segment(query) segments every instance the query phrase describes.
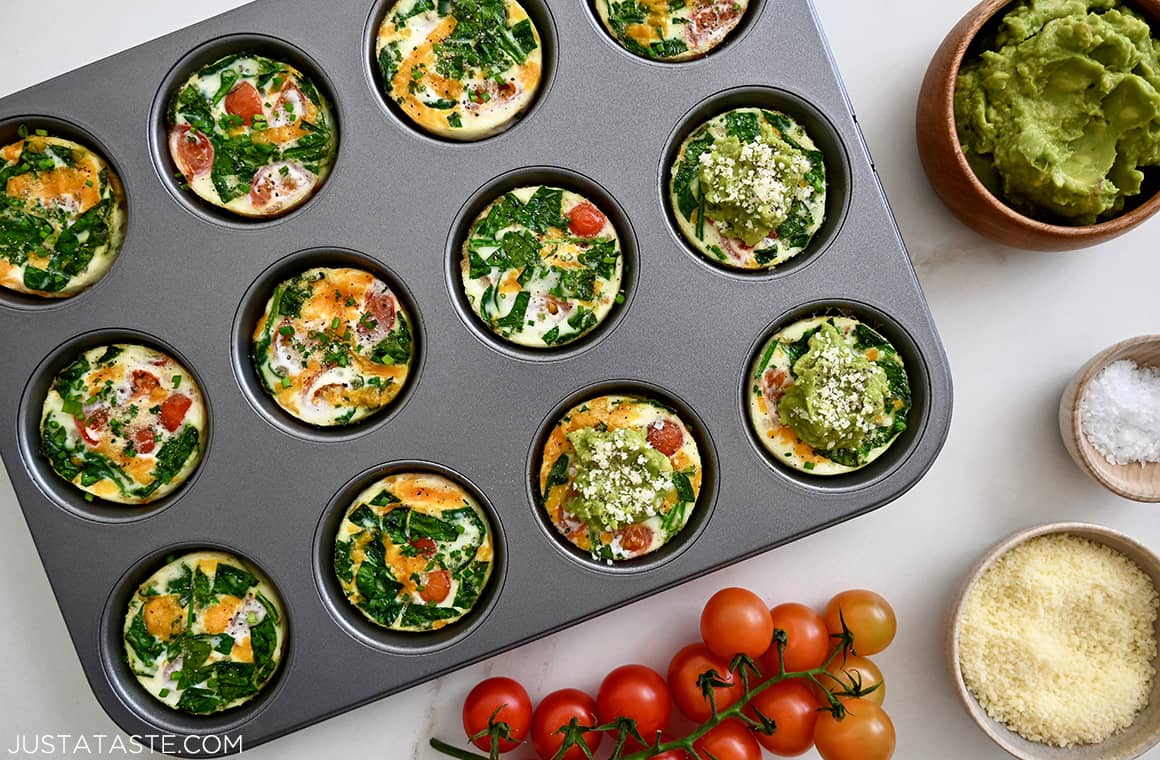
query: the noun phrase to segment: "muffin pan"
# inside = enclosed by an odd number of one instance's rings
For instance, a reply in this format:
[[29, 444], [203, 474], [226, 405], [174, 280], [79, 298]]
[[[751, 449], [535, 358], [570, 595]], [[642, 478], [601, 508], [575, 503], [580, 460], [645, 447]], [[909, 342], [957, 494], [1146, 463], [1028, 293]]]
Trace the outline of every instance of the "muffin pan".
[[[647, 61], [617, 49], [585, 0], [526, 1], [545, 46], [544, 82], [536, 103], [512, 129], [476, 143], [456, 144], [417, 133], [380, 96], [372, 56], [373, 31], [388, 9], [382, 0], [336, 0], [323, 15], [312, 4], [260, 1], [0, 100], [0, 135], [23, 123], [80, 138], [116, 166], [129, 199], [126, 241], [114, 267], [94, 288], [66, 301], [45, 303], [4, 293], [0, 308], [6, 371], [0, 375], [0, 450], [86, 674], [101, 705], [128, 734], [154, 734], [198, 735], [227, 733], [248, 748], [884, 505], [911, 488], [933, 463], [947, 435], [951, 411], [950, 373], [925, 301], [808, 0], [755, 0], [730, 42], [702, 59], [676, 64]], [[226, 218], [178, 188], [160, 127], [171, 88], [200, 63], [239, 48], [280, 53], [314, 77], [332, 103], [340, 137], [336, 165], [319, 194], [286, 216], [266, 221]], [[694, 427], [706, 478], [695, 510], [683, 532], [654, 555], [610, 567], [573, 552], [534, 503], [540, 445], [561, 409], [604, 392], [632, 392], [670, 403]], [[128, 508], [88, 501], [54, 474], [39, 454], [38, 414], [47, 384], [67, 359], [87, 346], [126, 339], [160, 347], [194, 373], [208, 401], [210, 432], [204, 460], [188, 483], [155, 505]], [[625, 255], [624, 303], [592, 334], [556, 350], [517, 349], [490, 338], [463, 300], [456, 258], [471, 218], [497, 191], [532, 182], [574, 188], [598, 200], [617, 228]], [[170, 553], [199, 548], [227, 550], [261, 569], [281, 595], [289, 625], [285, 660], [274, 682], [252, 704], [208, 718], [176, 713], [147, 696], [123, 663], [119, 633], [127, 597]], [[337, 592], [328, 548], [348, 498], [374, 479], [405, 467], [442, 472], [473, 491], [493, 522], [498, 557], [491, 581], [472, 615], [431, 635], [391, 635], [364, 624]], [[905, 360], [914, 396], [909, 428], [879, 460], [859, 471], [828, 480], [789, 470], [763, 454], [747, 422], [743, 393], [754, 354], [778, 325], [827, 311], [855, 315], [889, 338]], [[808, 249], [783, 268], [755, 275], [724, 271], [686, 247], [672, 223], [666, 197], [668, 164], [685, 133], [706, 118], [741, 104], [775, 107], [802, 122], [826, 155], [830, 191], [827, 221]], [[328, 263], [366, 267], [391, 284], [413, 318], [417, 355], [406, 388], [386, 411], [350, 428], [324, 432], [299, 423], [265, 401], [249, 359], [248, 337], [274, 283], [299, 271]]]

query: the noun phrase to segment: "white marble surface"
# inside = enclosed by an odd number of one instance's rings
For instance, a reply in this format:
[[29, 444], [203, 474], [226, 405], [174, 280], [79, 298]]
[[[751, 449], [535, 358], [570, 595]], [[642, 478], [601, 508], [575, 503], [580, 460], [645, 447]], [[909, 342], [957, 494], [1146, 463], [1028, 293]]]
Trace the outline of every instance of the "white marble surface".
[[[971, 0], [894, 0], [887, 4], [850, 0], [815, 0], [852, 99], [944, 339], [956, 382], [956, 415], [944, 453], [926, 478], [911, 493], [882, 510], [392, 698], [386, 699], [245, 753], [250, 760], [328, 757], [436, 758], [424, 741], [432, 733], [458, 742], [460, 701], [472, 684], [491, 674], [506, 674], [525, 682], [534, 697], [570, 685], [594, 692], [604, 672], [624, 662], [639, 661], [663, 670], [673, 651], [696, 637], [699, 608], [713, 591], [728, 584], [750, 587], [772, 602], [796, 600], [819, 605], [843, 587], [874, 587], [894, 602], [901, 626], [896, 643], [878, 659], [890, 683], [887, 707], [898, 729], [898, 759], [984, 760], [1005, 757], [970, 721], [956, 701], [943, 665], [944, 617], [964, 571], [985, 548], [1018, 527], [1059, 520], [1087, 520], [1120, 529], [1160, 548], [1160, 526], [1154, 508], [1117, 499], [1083, 477], [1065, 455], [1055, 424], [1056, 403], [1069, 374], [1097, 350], [1130, 335], [1158, 331], [1156, 233], [1156, 220], [1111, 244], [1074, 254], [1035, 254], [1003, 249], [975, 235], [951, 218], [930, 191], [915, 154], [913, 114], [917, 89], [930, 54]], [[0, 475], [0, 736], [0, 752], [13, 747], [18, 734], [117, 734], [87, 688], [6, 475]], [[235, 6], [238, 0], [179, 2], [44, 0], [0, 0], [0, 96]], [[1160, 760], [1160, 748], [1145, 757]]]

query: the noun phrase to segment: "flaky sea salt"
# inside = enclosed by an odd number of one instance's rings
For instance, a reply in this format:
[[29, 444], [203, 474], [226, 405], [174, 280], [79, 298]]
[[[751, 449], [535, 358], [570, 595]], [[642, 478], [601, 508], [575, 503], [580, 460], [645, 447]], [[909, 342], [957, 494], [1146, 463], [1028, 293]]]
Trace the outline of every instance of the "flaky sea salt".
[[1104, 458], [1115, 464], [1160, 461], [1160, 369], [1139, 366], [1129, 359], [1111, 363], [1099, 372], [1089, 383], [1080, 404], [1082, 430], [1089, 441]]

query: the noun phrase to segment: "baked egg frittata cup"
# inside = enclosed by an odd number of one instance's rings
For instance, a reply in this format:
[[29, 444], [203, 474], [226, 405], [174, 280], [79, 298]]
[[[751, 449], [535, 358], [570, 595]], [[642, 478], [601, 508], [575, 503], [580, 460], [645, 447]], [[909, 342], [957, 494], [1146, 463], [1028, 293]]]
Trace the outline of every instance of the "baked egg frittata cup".
[[273, 677], [282, 659], [287, 626], [280, 599], [268, 581], [254, 566], [221, 551], [194, 551], [170, 561], [141, 584], [129, 601], [123, 628], [124, 650], [131, 670], [149, 694], [171, 708], [196, 715], [212, 714], [242, 705], [257, 696]]
[[[567, 541], [596, 559], [610, 562], [644, 556], [660, 549], [684, 528], [697, 504], [703, 477], [702, 462], [697, 442], [685, 421], [668, 406], [641, 396], [605, 395], [580, 403], [563, 415], [554, 425], [542, 450], [538, 480], [541, 505], [556, 529]], [[588, 457], [606, 476], [595, 486], [595, 478], [584, 481], [575, 436], [593, 432], [609, 436], [592, 447]], [[648, 469], [639, 447], [646, 446], [660, 453]]]
[[747, 10], [749, 0], [623, 0], [595, 0], [596, 11], [608, 32], [625, 49], [644, 58], [672, 62], [683, 61], [703, 56], [721, 44], [737, 26]]
[[55, 298], [72, 297], [100, 279], [110, 269], [123, 243], [126, 220], [125, 198], [120, 180], [102, 157], [76, 142], [48, 135], [43, 129], [0, 149], [0, 270], [0, 286], [22, 293]]
[[168, 111], [168, 145], [172, 159], [192, 192], [207, 202], [243, 217], [260, 218], [277, 216], [298, 207], [314, 194], [332, 169], [338, 145], [331, 108], [312, 81], [292, 65], [252, 53], [239, 53], [225, 57], [198, 70], [173, 94]]
[[[780, 330], [763, 345], [749, 373], [748, 405], [750, 418], [759, 441], [773, 458], [789, 467], [815, 475], [836, 475], [860, 469], [880, 457], [906, 429], [911, 400], [909, 381], [902, 359], [892, 344], [876, 331], [856, 319], [838, 316], [805, 318]], [[792, 427], [779, 417], [778, 402], [782, 396], [798, 380], [793, 368], [798, 359], [809, 350], [809, 339], [824, 322], [833, 325], [847, 344], [885, 372], [888, 390], [884, 413], [874, 419], [875, 428], [856, 449], [817, 450], [805, 442]]]
[[[740, 270], [768, 270], [805, 251], [825, 219], [827, 185], [825, 159], [803, 127], [792, 118], [780, 112], [756, 108], [737, 108], [721, 114], [696, 127], [682, 142], [669, 175], [669, 201], [681, 235], [695, 250], [717, 265]], [[783, 219], [776, 227], [754, 223], [753, 219], [774, 218]], [[728, 216], [717, 209], [728, 209]]]
[[398, 0], [386, 14], [377, 33], [376, 54], [385, 96], [398, 105], [405, 115], [423, 130], [442, 138], [461, 141], [481, 140], [509, 128], [534, 100], [542, 79], [542, 53], [539, 32], [518, 0]]
[[587, 334], [610, 315], [614, 305], [622, 300], [623, 255], [616, 229], [604, 212], [589, 200], [571, 190], [542, 186], [514, 188], [489, 204], [475, 219], [463, 244], [460, 263], [462, 286], [472, 310], [494, 334], [512, 343], [533, 348], [545, 348], [567, 344]]
[[40, 450], [57, 474], [86, 493], [106, 501], [127, 504], [146, 504], [173, 492], [193, 473], [201, 460], [207, 437], [207, 415], [203, 396], [193, 376], [173, 358], [153, 348], [135, 344], [113, 344], [89, 349], [57, 374], [43, 402]]
[[348, 509], [338, 531], [334, 551], [334, 571], [349, 602], [371, 622], [390, 630], [419, 633], [438, 630], [459, 620], [473, 609], [492, 575], [494, 558], [491, 524], [475, 499], [464, 487], [442, 475], [428, 472], [409, 472], [386, 476], [361, 492]]
[[407, 381], [414, 355], [414, 336], [410, 317], [388, 285], [367, 270], [345, 268], [312, 268], [277, 285], [252, 336], [252, 357], [263, 387], [281, 408], [297, 419], [314, 426], [329, 427], [353, 424], [385, 408], [395, 399]]

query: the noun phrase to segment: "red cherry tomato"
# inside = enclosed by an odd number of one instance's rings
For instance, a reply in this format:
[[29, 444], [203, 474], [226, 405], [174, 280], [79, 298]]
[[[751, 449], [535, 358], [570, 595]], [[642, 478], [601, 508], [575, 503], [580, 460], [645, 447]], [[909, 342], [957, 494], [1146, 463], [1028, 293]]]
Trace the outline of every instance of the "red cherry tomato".
[[619, 531], [621, 542], [621, 548], [626, 552], [638, 552], [646, 548], [652, 544], [653, 540], [653, 530], [646, 525], [642, 524], [633, 524]]
[[73, 415], [74, 424], [78, 432], [86, 443], [94, 446], [99, 442], [99, 438], [95, 438], [90, 435], [88, 431], [90, 428], [97, 429], [91, 418], [83, 418], [77, 415]]
[[752, 731], [737, 720], [731, 719], [720, 724], [694, 743], [694, 747], [702, 757], [713, 757], [719, 760], [761, 760], [762, 750]]
[[754, 732], [755, 739], [769, 751], [779, 756], [795, 756], [806, 752], [814, 743], [814, 731], [822, 704], [809, 686], [799, 680], [787, 680], [768, 687], [754, 696], [745, 711], [756, 719], [758, 711], [775, 722], [776, 730], [772, 735]]
[[667, 456], [673, 455], [682, 445], [684, 436], [680, 426], [670, 420], [658, 420], [649, 426], [646, 438], [648, 444]]
[[424, 601], [438, 603], [446, 599], [450, 591], [451, 585], [451, 577], [449, 571], [445, 570], [438, 570], [427, 575], [427, 579], [425, 584], [420, 591], [420, 596]]
[[[564, 742], [563, 730], [574, 717], [580, 726], [598, 726], [596, 701], [578, 689], [563, 689], [548, 694], [537, 706], [533, 715], [531, 732], [533, 745], [540, 760], [552, 760]], [[598, 732], [586, 732], [584, 736], [584, 743], [594, 752], [604, 736]], [[585, 754], [579, 746], [573, 746], [558, 760], [585, 760]]]
[[[655, 671], [643, 665], [624, 665], [610, 672], [602, 682], [597, 697], [597, 715], [601, 723], [609, 723], [620, 717], [636, 720], [638, 731], [648, 744], [652, 744], [658, 733], [666, 726], [671, 714], [671, 704], [669, 690], [664, 679]], [[639, 743], [630, 737], [627, 744], [631, 752], [640, 749]]]
[[728, 661], [740, 652], [758, 659], [771, 645], [774, 627], [766, 604], [753, 592], [740, 588], [726, 588], [713, 595], [704, 607], [701, 617], [701, 634], [707, 646], [717, 656]]
[[155, 435], [152, 429], [146, 428], [142, 428], [134, 434], [135, 448], [138, 453], [145, 454], [151, 453], [155, 447]]
[[135, 395], [148, 393], [159, 386], [160, 382], [157, 376], [147, 371], [136, 369], [132, 371], [130, 384], [131, 389]]
[[893, 608], [883, 597], [874, 592], [866, 590], [848, 590], [838, 594], [828, 603], [824, 615], [826, 626], [831, 634], [842, 633], [842, 620], [854, 637], [853, 647], [856, 653], [863, 656], [873, 655], [887, 648], [895, 636], [897, 624]]
[[[508, 725], [509, 739], [500, 738], [496, 741], [501, 754], [515, 749], [528, 735], [532, 720], [532, 705], [526, 690], [517, 682], [509, 678], [497, 677], [484, 680], [474, 687], [465, 700], [462, 713], [464, 729], [469, 738], [488, 731], [490, 720]], [[490, 753], [492, 742], [489, 736], [485, 735], [472, 740], [476, 747]]]
[[262, 97], [254, 86], [248, 82], [242, 82], [235, 86], [226, 97], [224, 105], [227, 113], [241, 117], [245, 126], [251, 126], [253, 117], [264, 113]]
[[597, 235], [603, 228], [606, 222], [606, 218], [602, 212], [589, 202], [583, 202], [572, 209], [569, 214], [569, 229], [575, 235], [581, 237], [591, 237]]
[[697, 643], [689, 645], [678, 651], [670, 663], [667, 674], [667, 680], [673, 701], [682, 714], [694, 721], [703, 723], [711, 717], [711, 707], [697, 683], [699, 675], [714, 669], [721, 680], [732, 685], [725, 687], [716, 687], [713, 691], [715, 704], [720, 712], [740, 699], [744, 692], [743, 686], [728, 669], [728, 662], [716, 656], [703, 644]]
[[417, 551], [419, 555], [425, 558], [430, 558], [435, 555], [437, 547], [435, 541], [429, 537], [412, 538], [410, 543]]
[[[786, 672], [799, 672], [820, 667], [836, 645], [829, 637], [829, 633], [823, 618], [804, 604], [786, 603], [774, 607], [769, 613], [774, 628], [784, 631], [787, 636], [784, 657]], [[779, 660], [777, 647], [773, 645], [762, 659], [766, 675], [774, 675], [778, 673]]]
[[187, 125], [178, 125], [171, 130], [169, 137], [170, 152], [178, 168], [187, 181], [191, 182], [194, 178], [209, 172], [214, 162], [214, 148], [207, 136]]
[[818, 752], [824, 760], [888, 760], [893, 756], [896, 740], [893, 723], [885, 711], [878, 705], [862, 699], [841, 699], [847, 711], [840, 721], [828, 712], [820, 714], [815, 730], [814, 738]]
[[159, 416], [161, 423], [168, 431], [173, 432], [179, 427], [192, 404], [192, 399], [182, 394], [175, 394], [168, 397], [162, 404]]

